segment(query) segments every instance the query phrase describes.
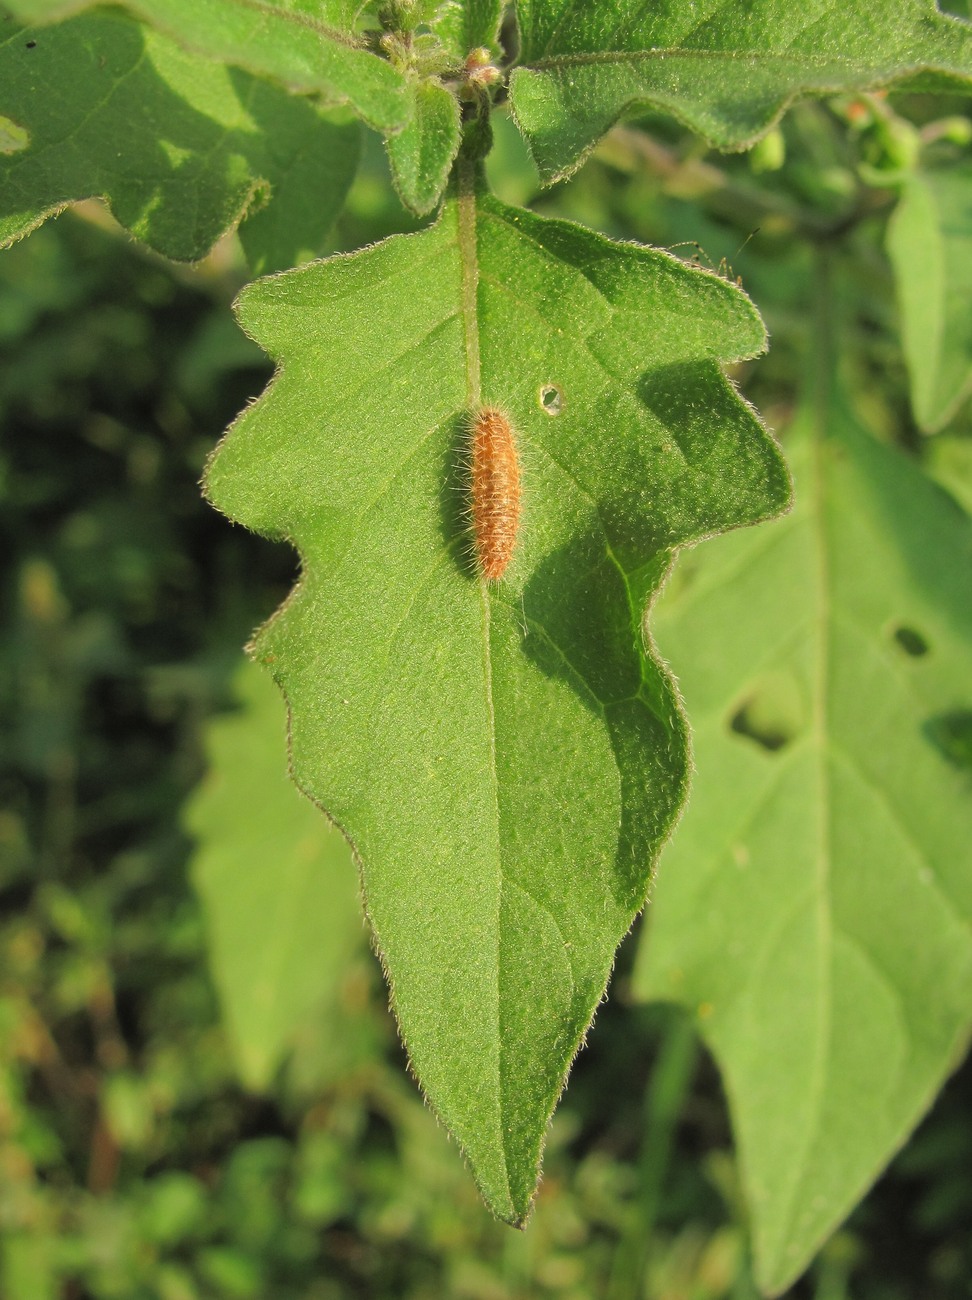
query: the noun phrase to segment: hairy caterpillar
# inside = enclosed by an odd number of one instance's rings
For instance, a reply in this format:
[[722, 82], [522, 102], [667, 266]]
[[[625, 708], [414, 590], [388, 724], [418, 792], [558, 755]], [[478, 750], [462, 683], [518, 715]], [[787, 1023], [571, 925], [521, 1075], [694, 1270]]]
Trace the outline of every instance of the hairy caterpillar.
[[495, 581], [503, 576], [515, 549], [520, 519], [520, 471], [514, 432], [506, 415], [495, 407], [483, 407], [472, 417], [471, 425], [471, 511], [477, 563], [480, 574], [487, 581]]

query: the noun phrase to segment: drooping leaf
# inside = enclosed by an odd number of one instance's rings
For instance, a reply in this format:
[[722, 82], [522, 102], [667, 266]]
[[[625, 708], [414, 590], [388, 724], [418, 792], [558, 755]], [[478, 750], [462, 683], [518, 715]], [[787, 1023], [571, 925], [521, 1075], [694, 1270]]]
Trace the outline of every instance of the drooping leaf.
[[207, 776], [185, 812], [185, 825], [198, 841], [191, 872], [204, 905], [210, 939], [210, 960], [244, 1084], [257, 1091], [267, 1088], [298, 1032], [313, 1017], [327, 1024], [340, 998], [342, 979], [363, 938], [356, 875], [347, 843], [311, 804], [301, 799], [287, 775], [285, 757], [286, 713], [278, 692], [260, 667], [246, 664], [236, 680], [241, 711], [216, 720], [209, 726]]
[[972, 75], [972, 24], [940, 14], [925, 0], [848, 0], [836, 6], [827, 0], [763, 0], [757, 5], [700, 6], [691, 0], [651, 6], [636, 0], [578, 6], [571, 0], [516, 0], [523, 49], [510, 83], [511, 105], [544, 179], [551, 181], [572, 173], [605, 131], [627, 110], [648, 106], [671, 113], [721, 149], [750, 147], [798, 96], [873, 88], [922, 76], [924, 88], [943, 88], [956, 78], [967, 84]]
[[[380, 130], [395, 130], [405, 124], [408, 108], [404, 77], [386, 61], [361, 46], [351, 29], [357, 6], [334, 2], [324, 8], [275, 0], [123, 0], [129, 13], [206, 59], [226, 62], [277, 82], [294, 91], [323, 93], [332, 103], [348, 102], [365, 121]], [[24, 23], [50, 22], [92, 7], [98, 0], [2, 0], [5, 8]]]
[[204, 256], [220, 236], [251, 211], [240, 237], [256, 270], [278, 269], [315, 252], [340, 209], [356, 169], [360, 149], [359, 128], [354, 122], [332, 120], [309, 102], [242, 72], [204, 60], [120, 14], [98, 13], [39, 30], [0, 26], [0, 110], [23, 131], [23, 147], [0, 152], [0, 244], [9, 243], [75, 200], [103, 196], [122, 225], [159, 252], [176, 259], [193, 260]]
[[[463, 188], [431, 229], [247, 287], [238, 307], [245, 328], [281, 365], [270, 390], [233, 427], [209, 467], [208, 492], [220, 509], [258, 531], [291, 539], [303, 557], [302, 583], [257, 641], [290, 704], [292, 763], [297, 782], [336, 819], [356, 845], [370, 915], [413, 1066], [431, 1102], [466, 1151], [485, 1198], [499, 1216], [516, 1223], [529, 1211], [546, 1123], [608, 976], [616, 946], [644, 899], [653, 860], [682, 800], [686, 773], [685, 732], [671, 683], [645, 640], [643, 613], [679, 543], [777, 512], [787, 501], [788, 479], [774, 444], [723, 378], [716, 359], [752, 355], [763, 347], [763, 328], [747, 299], [730, 284], [654, 250], [612, 242], [568, 223], [544, 220]], [[477, 578], [465, 522], [467, 414], [482, 403], [502, 403], [515, 426], [522, 461], [523, 513], [516, 553], [502, 582], [488, 586]]]
[[795, 475], [796, 507], [790, 516], [754, 533], [722, 539], [694, 554], [679, 589], [661, 603], [654, 621], [661, 649], [677, 667], [693, 729], [696, 769], [690, 806], [662, 863], [634, 985], [645, 998], [681, 1001], [693, 1011], [724, 1075], [753, 1226], [758, 1279], [772, 1295], [785, 1289], [863, 1193], [923, 1114], [964, 1046], [972, 1017], [972, 759], [961, 757], [962, 728], [972, 738], [972, 527], [959, 507], [900, 454], [872, 440], [837, 403], [814, 418], [807, 411], [786, 446]]
[[946, 425], [972, 388], [972, 167], [968, 163], [941, 170], [917, 172], [909, 177], [888, 226], [888, 249], [895, 275], [900, 308], [902, 339], [910, 377], [912, 404], [917, 424], [928, 433]]
[[387, 138], [387, 148], [396, 188], [404, 203], [420, 215], [430, 212], [442, 197], [460, 142], [460, 116], [458, 98], [435, 80], [415, 78], [410, 85], [413, 107], [409, 123], [401, 132]]

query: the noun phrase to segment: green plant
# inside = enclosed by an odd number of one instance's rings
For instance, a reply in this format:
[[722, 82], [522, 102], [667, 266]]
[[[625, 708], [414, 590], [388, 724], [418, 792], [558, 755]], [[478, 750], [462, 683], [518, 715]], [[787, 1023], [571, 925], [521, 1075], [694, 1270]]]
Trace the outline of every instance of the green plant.
[[[719, 1060], [728, 1085], [763, 1287], [778, 1292], [796, 1277], [925, 1110], [968, 1035], [970, 875], [968, 515], [892, 443], [908, 443], [908, 417], [872, 396], [882, 357], [858, 324], [880, 270], [874, 224], [901, 193], [890, 234], [917, 424], [938, 430], [960, 406], [971, 373], [958, 263], [968, 226], [967, 121], [959, 111], [972, 74], [972, 28], [920, 4], [729, 8], [702, 22], [688, 4], [645, 17], [639, 7], [520, 2], [504, 27], [499, 3], [350, 5], [134, 0], [118, 8], [6, 0], [0, 133], [0, 237], [11, 242], [67, 203], [100, 194], [133, 235], [170, 258], [199, 259], [235, 224], [253, 272], [288, 269], [322, 249], [354, 177], [362, 121], [383, 132], [396, 189], [417, 217], [441, 208], [434, 225], [248, 285], [238, 302], [241, 324], [280, 367], [271, 388], [232, 428], [207, 469], [210, 500], [253, 530], [294, 542], [305, 566], [298, 590], [255, 642], [291, 704], [291, 764], [297, 782], [344, 830], [356, 849], [368, 910], [414, 1070], [500, 1218], [522, 1223], [534, 1194], [544, 1128], [685, 797], [689, 763], [686, 715], [652, 635], [682, 683], [698, 766], [692, 805], [665, 864], [635, 982], [643, 997], [684, 1001]], [[507, 101], [545, 181], [568, 177], [622, 113], [655, 114], [609, 141], [615, 167], [667, 176], [671, 191], [787, 236], [752, 274], [781, 280], [808, 324], [790, 334], [806, 372], [789, 445], [798, 493], [794, 512], [683, 557], [648, 631], [644, 620], [681, 546], [785, 512], [791, 483], [775, 442], [721, 371], [763, 351], [763, 323], [732, 277], [500, 201], [487, 185], [494, 99]], [[499, 585], [481, 583], [468, 552], [463, 461], [469, 414], [494, 403], [508, 410], [520, 441], [525, 508], [515, 560]], [[240, 905], [203, 873], [227, 1006], [243, 997], [253, 1013], [237, 1034], [250, 1080], [267, 1078], [285, 1043], [286, 1020], [260, 1013], [217, 936]], [[660, 115], [672, 115], [720, 149], [754, 148], [747, 167], [704, 163]], [[805, 104], [776, 124], [795, 99], [840, 96], [820, 112]], [[210, 810], [192, 824], [210, 838], [226, 819]], [[896, 107], [870, 92], [885, 84], [913, 97]], [[936, 117], [931, 95], [955, 95]]]

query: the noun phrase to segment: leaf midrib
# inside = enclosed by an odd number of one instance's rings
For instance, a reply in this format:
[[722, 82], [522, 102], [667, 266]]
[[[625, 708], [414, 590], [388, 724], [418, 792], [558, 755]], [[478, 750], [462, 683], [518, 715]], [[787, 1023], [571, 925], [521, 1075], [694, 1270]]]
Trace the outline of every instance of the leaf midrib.
[[[528, 233], [504, 219], [502, 213], [487, 209], [480, 211], [476, 200], [475, 179], [471, 164], [461, 159], [458, 168], [458, 239], [462, 269], [462, 313], [465, 325], [467, 401], [472, 412], [482, 404], [480, 346], [478, 320], [478, 285], [481, 274], [478, 261], [478, 221], [482, 218], [499, 222], [532, 245], [537, 243]], [[489, 766], [495, 815], [495, 834], [499, 852], [497, 857], [496, 996], [498, 1122], [506, 1185], [510, 1203], [515, 1212], [508, 1163], [504, 1116], [507, 1074], [504, 1058], [504, 1036], [501, 1031], [502, 917], [504, 878], [502, 855], [502, 816], [496, 740], [495, 697], [491, 650], [491, 596], [487, 582], [479, 579], [482, 623], [484, 692], [489, 728]], [[596, 503], [568, 470], [553, 457], [546, 446], [540, 449], [565, 473], [591, 504], [598, 516], [608, 558], [617, 569], [630, 599], [628, 576], [614, 555]], [[573, 665], [569, 665], [596, 701], [603, 715], [605, 704]], [[514, 877], [511, 882], [541, 907], [539, 901]], [[541, 910], [550, 914], [558, 931], [559, 924], [544, 904]], [[603, 299], [603, 290], [586, 276]], [[606, 299], [613, 315], [617, 309]], [[545, 257], [550, 255], [541, 245], [541, 251]]]
[[[507, 1201], [515, 1214], [504, 1124], [505, 1096], [504, 1037], [501, 1031], [501, 1006], [500, 975], [501, 971], [503, 871], [502, 862], [502, 839], [497, 760], [494, 689], [491, 650], [491, 622], [490, 599], [486, 580], [478, 575], [482, 629], [482, 662], [488, 731], [488, 750], [497, 855], [495, 876], [496, 894], [493, 1022], [496, 1036], [497, 1106], [496, 1123]], [[482, 404], [480, 345], [478, 311], [478, 213], [475, 164], [461, 154], [456, 165], [457, 187], [457, 238], [461, 268], [461, 313], [464, 325], [467, 409], [471, 415]]]
[[[780, 65], [796, 64], [822, 68], [833, 66], [846, 67], [859, 77], [865, 67], [861, 59], [853, 59], [838, 53], [820, 55], [810, 51], [778, 51], [759, 49], [739, 49], [713, 50], [677, 46], [634, 51], [617, 50], [573, 53], [541, 57], [520, 66], [529, 71], [558, 71], [569, 67], [642, 63], [678, 58], [728, 62], [747, 60]], [[948, 70], [943, 63], [940, 68], [927, 60], [918, 58], [912, 61], [892, 60], [872, 63], [873, 70], [883, 76], [919, 70]]]

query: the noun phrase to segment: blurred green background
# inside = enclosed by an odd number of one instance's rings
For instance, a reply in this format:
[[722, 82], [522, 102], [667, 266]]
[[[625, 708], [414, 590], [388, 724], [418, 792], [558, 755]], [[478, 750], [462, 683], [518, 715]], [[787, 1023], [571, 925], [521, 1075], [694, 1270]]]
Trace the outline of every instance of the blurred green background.
[[[246, 274], [233, 238], [198, 269], [171, 267], [126, 241], [97, 206], [58, 218], [0, 257], [0, 480], [3, 586], [0, 896], [0, 1295], [6, 1300], [338, 1300], [368, 1298], [744, 1300], [754, 1296], [725, 1104], [714, 1068], [674, 1009], [633, 1005], [626, 992], [637, 935], [622, 947], [614, 980], [551, 1128], [536, 1215], [523, 1233], [493, 1223], [459, 1157], [411, 1081], [355, 902], [355, 873], [343, 843], [304, 820], [289, 853], [308, 900], [293, 923], [321, 914], [320, 962], [257, 972], [241, 1003], [225, 982], [235, 961], [245, 980], [259, 927], [288, 921], [266, 909], [293, 895], [273, 858], [275, 818], [318, 818], [286, 785], [282, 706], [245, 676], [241, 646], [283, 598], [296, 574], [294, 554], [228, 524], [200, 499], [199, 475], [223, 428], [269, 378], [268, 362], [234, 325], [229, 305]], [[972, 480], [967, 416], [926, 448], [912, 429], [889, 270], [880, 248], [891, 193], [875, 183], [868, 208], [839, 230], [863, 162], [890, 169], [893, 151], [876, 122], [805, 104], [751, 156], [711, 159], [666, 124], [616, 131], [575, 180], [538, 196], [534, 173], [507, 122], [500, 118], [490, 175], [503, 198], [583, 221], [616, 236], [671, 246], [740, 277], [768, 320], [772, 352], [734, 376], [783, 436], [798, 384], [807, 314], [808, 238], [832, 242], [850, 312], [845, 348], [861, 411], [877, 434], [913, 448], [960, 494]], [[826, 1300], [950, 1300], [972, 1295], [972, 1066], [951, 1080], [926, 1122], [791, 1295]], [[373, 138], [332, 247], [347, 250], [416, 224], [394, 199], [379, 145]], [[906, 106], [918, 122], [931, 111], [917, 98]], [[281, 776], [264, 801], [259, 792], [270, 770]], [[308, 925], [290, 957], [314, 946]]]

